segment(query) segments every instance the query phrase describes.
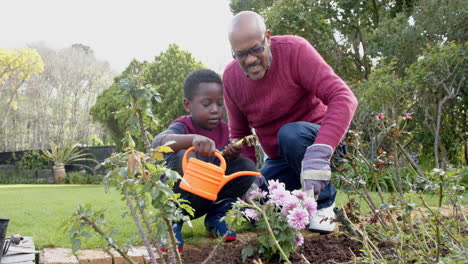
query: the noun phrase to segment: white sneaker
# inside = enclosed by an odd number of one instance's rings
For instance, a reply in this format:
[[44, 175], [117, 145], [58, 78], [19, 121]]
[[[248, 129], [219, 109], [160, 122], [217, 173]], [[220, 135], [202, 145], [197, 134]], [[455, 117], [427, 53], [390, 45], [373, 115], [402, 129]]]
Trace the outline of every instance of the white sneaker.
[[316, 216], [310, 220], [309, 229], [312, 232], [314, 232], [322, 234], [328, 234], [334, 231], [335, 227], [336, 227], [334, 207], [335, 207], [335, 203], [334, 202], [331, 206], [318, 210]]

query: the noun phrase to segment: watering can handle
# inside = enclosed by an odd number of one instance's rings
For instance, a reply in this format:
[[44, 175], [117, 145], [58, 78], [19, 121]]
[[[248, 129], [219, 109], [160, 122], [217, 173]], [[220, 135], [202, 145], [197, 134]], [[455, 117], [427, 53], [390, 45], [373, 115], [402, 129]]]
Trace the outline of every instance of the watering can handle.
[[[225, 160], [222, 156], [218, 150], [216, 150], [214, 154], [220, 161], [220, 166], [218, 167], [221, 167], [224, 172], [226, 169], [226, 164]], [[186, 151], [183, 158], [182, 163], [182, 170], [185, 171], [186, 166], [188, 158], [188, 154], [194, 150], [194, 148], [193, 146], [186, 150]]]

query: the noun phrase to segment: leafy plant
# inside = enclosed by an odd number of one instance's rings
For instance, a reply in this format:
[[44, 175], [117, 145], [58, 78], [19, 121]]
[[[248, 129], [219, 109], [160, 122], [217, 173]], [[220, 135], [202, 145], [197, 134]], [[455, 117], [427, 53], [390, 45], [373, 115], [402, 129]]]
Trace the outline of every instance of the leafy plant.
[[[425, 173], [414, 160], [414, 156], [407, 151], [408, 144], [407, 139], [411, 133], [405, 130], [410, 115], [404, 114], [396, 120], [388, 117], [383, 112], [377, 115], [377, 125], [378, 137], [388, 149], [379, 151], [379, 156], [372, 160], [362, 154], [360, 133], [351, 130], [346, 140], [350, 149], [346, 156], [349, 169], [345, 172], [340, 170], [342, 183], [347, 184], [349, 197], [356, 195], [364, 200], [370, 208], [370, 212], [359, 211], [360, 217], [355, 217], [356, 209], [343, 208], [344, 221], [348, 223], [348, 227], [363, 244], [363, 255], [356, 261], [360, 263], [412, 263], [416, 262], [433, 263], [439, 262], [443, 258], [448, 264], [463, 255], [462, 249], [467, 247], [467, 241], [463, 235], [468, 228], [467, 219], [460, 200], [466, 188], [460, 184], [467, 168], [460, 169], [450, 168], [446, 170], [437, 168]], [[429, 207], [424, 199], [424, 193], [436, 194], [439, 198], [437, 207]], [[390, 196], [383, 194], [382, 181], [379, 180], [382, 175], [388, 175], [388, 181], [392, 187]], [[380, 251], [378, 245], [383, 242], [394, 244], [394, 251], [390, 253]], [[447, 201], [452, 209], [453, 217], [447, 217], [442, 214], [443, 201]], [[373, 199], [369, 192], [368, 182], [373, 183], [378, 194], [379, 201]], [[422, 207], [417, 207], [416, 200], [420, 200]], [[368, 168], [363, 175], [363, 167]], [[410, 177], [404, 176], [411, 173]]]
[[60, 146], [53, 143], [50, 144], [51, 150], [44, 149], [43, 152], [44, 157], [53, 162], [54, 162], [54, 174], [56, 183], [65, 183], [66, 177], [65, 165], [71, 165], [83, 167], [88, 169], [93, 170], [92, 168], [80, 162], [89, 162], [98, 163], [94, 157], [91, 153], [86, 153], [84, 149], [78, 149], [79, 144]]
[[[119, 88], [124, 101], [129, 103], [127, 109], [118, 113], [119, 117], [126, 116], [131, 118], [130, 125], [123, 141], [128, 145], [123, 152], [112, 154], [102, 165], [110, 169], [103, 182], [107, 191], [114, 188], [122, 194], [122, 200], [126, 201], [127, 206], [152, 263], [157, 263], [152, 247], [156, 248], [160, 257], [164, 255], [160, 249], [162, 242], [167, 243], [168, 239], [171, 245], [168, 257], [171, 262], [181, 263], [181, 258], [177, 246], [177, 241], [173, 232], [172, 223], [178, 221], [189, 221], [189, 215], [193, 215], [193, 210], [185, 200], [180, 199], [180, 195], [172, 190], [175, 182], [181, 179], [177, 172], [167, 169], [164, 164], [164, 154], [172, 151], [168, 146], [162, 146], [154, 150], [150, 148], [150, 135], [147, 129], [156, 122], [151, 110], [152, 99], [159, 101], [159, 95], [151, 85], [142, 85], [140, 76], [130, 74], [128, 78], [120, 80]], [[124, 251], [112, 237], [112, 232], [108, 233], [98, 226], [98, 222], [88, 217], [94, 214], [88, 208], [83, 216], [83, 210], [75, 212], [68, 226], [74, 231], [70, 234], [73, 243], [79, 245], [79, 238], [88, 234], [80, 231], [82, 225], [89, 226], [95, 231], [113, 247], [124, 256]], [[136, 150], [136, 144], [133, 138], [142, 136], [146, 153]], [[148, 215], [147, 208], [148, 203], [152, 205], [155, 210], [152, 215]], [[103, 218], [105, 214], [100, 214], [99, 219]], [[160, 261], [165, 262], [163, 256]]]
[[253, 191], [249, 193], [248, 202], [240, 201], [236, 202], [225, 218], [231, 225], [241, 223], [245, 221], [245, 217], [253, 221], [257, 222], [257, 228], [266, 232], [260, 232], [257, 239], [259, 243], [259, 247], [249, 246], [243, 249], [242, 253], [244, 262], [248, 257], [258, 253], [268, 260], [277, 254], [283, 260], [290, 264], [289, 258], [291, 253], [305, 241], [299, 231], [305, 228], [309, 223], [311, 217], [315, 216], [317, 209], [317, 205], [314, 198], [307, 196], [305, 192], [298, 190], [291, 192], [287, 191], [284, 184], [277, 181], [270, 180], [268, 183], [268, 193], [259, 189]]
[[21, 170], [39, 170], [49, 168], [48, 159], [38, 151], [28, 151], [23, 154], [20, 160], [17, 164], [18, 168]]
[[68, 172], [67, 179], [68, 183], [73, 184], [98, 184], [102, 182], [103, 178], [103, 176], [80, 172], [74, 171], [69, 173]]

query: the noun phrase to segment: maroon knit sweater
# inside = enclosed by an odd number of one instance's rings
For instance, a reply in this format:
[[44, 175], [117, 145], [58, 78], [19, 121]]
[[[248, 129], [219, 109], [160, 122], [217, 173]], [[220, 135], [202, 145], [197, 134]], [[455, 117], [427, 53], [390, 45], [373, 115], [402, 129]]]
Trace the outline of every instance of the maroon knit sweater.
[[[263, 78], [259, 80], [252, 80], [244, 74], [236, 60], [226, 66], [223, 76], [225, 105], [227, 109], [231, 139], [239, 139], [251, 133], [251, 127], [255, 130], [263, 149], [270, 158], [279, 158], [277, 135], [279, 128], [288, 123], [298, 121], [305, 121], [321, 125], [314, 144], [326, 144], [335, 149], [348, 129], [357, 105], [357, 100], [350, 89], [323, 59], [307, 40], [296, 36], [276, 36], [271, 38], [272, 63], [270, 68]], [[244, 153], [245, 156], [251, 157], [253, 153]]]

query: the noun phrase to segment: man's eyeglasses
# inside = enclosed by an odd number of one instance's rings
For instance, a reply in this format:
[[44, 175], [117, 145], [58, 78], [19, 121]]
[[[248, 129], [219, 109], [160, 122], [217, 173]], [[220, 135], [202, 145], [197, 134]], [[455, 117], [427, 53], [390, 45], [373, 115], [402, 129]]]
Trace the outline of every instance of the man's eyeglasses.
[[[255, 56], [261, 55], [264, 51], [266, 47], [265, 47], [266, 45], [265, 44], [263, 45], [257, 46], [245, 51], [240, 51], [236, 52], [232, 51], [232, 54], [233, 58], [239, 60], [243, 60], [247, 58], [248, 54], [251, 54]], [[263, 42], [264, 44], [266, 39], [266, 38], [265, 37]]]

